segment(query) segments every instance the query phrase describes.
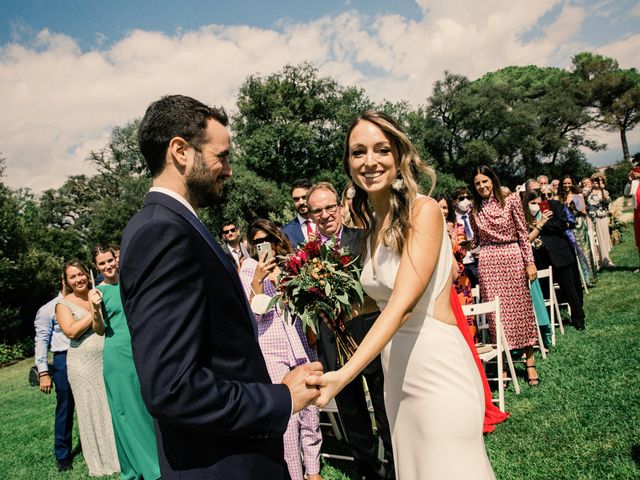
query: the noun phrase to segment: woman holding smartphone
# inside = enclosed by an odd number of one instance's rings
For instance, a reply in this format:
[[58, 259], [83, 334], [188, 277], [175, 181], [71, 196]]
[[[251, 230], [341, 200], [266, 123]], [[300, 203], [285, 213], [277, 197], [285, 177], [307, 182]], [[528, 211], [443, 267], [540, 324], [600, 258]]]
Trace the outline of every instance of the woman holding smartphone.
[[[274, 257], [291, 253], [292, 249], [287, 239], [273, 222], [264, 219], [254, 221], [249, 228], [247, 237], [250, 244], [250, 253], [257, 253], [258, 261], [251, 258], [243, 259], [239, 271], [240, 278], [255, 315], [258, 328], [258, 340], [272, 383], [280, 383], [282, 379], [289, 371], [297, 366], [318, 359], [315, 350], [311, 348], [302, 332], [299, 321], [292, 325], [285, 320], [283, 312], [277, 306], [265, 312], [266, 305], [276, 293], [275, 285], [277, 281], [279, 270]], [[321, 480], [320, 471], [320, 450], [322, 443], [319, 421], [318, 407], [310, 406], [291, 417], [284, 437], [285, 460], [292, 480]]]

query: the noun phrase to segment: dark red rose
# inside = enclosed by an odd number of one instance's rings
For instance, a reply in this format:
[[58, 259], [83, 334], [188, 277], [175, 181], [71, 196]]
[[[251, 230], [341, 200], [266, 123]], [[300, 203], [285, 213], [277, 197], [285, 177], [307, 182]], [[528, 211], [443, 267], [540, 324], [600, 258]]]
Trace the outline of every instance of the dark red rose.
[[342, 255], [344, 256], [340, 256], [339, 259], [340, 262], [343, 267], [347, 265], [350, 261], [351, 263], [351, 257], [348, 255]]
[[308, 253], [310, 258], [314, 258], [318, 256], [319, 257], [321, 244], [319, 240], [311, 240], [304, 244], [303, 249], [304, 247], [304, 251]]

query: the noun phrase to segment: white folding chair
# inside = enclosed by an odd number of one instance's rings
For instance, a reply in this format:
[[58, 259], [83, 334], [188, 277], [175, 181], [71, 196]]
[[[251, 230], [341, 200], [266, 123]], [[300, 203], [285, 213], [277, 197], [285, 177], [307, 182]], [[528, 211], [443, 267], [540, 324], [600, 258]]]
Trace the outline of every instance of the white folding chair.
[[[335, 399], [331, 399], [327, 405], [319, 410], [321, 412], [326, 413], [330, 423], [320, 422], [320, 426], [331, 426], [335, 436], [338, 441], [345, 439], [346, 441], [346, 431], [340, 417]], [[323, 452], [321, 456], [332, 459], [352, 461], [355, 459], [351, 456], [327, 453]]]
[[[320, 422], [320, 426], [331, 426], [337, 440], [339, 441], [343, 440], [348, 441], [348, 436], [341, 419], [335, 399], [331, 399], [327, 405], [319, 410], [326, 413], [330, 423]], [[368, 409], [372, 423], [377, 431], [377, 426], [375, 421], [374, 410], [366, 380], [362, 378], [363, 385]], [[350, 461], [355, 461], [352, 456], [333, 454], [324, 452], [320, 455], [327, 458]], [[378, 447], [378, 457], [381, 461], [386, 462], [384, 446], [381, 438], [379, 436]]]
[[[480, 336], [482, 343], [489, 343], [489, 326], [486, 319], [486, 315], [481, 314], [476, 317], [476, 321], [478, 332]], [[471, 292], [474, 305], [480, 303], [480, 294], [479, 285], [477, 285], [471, 289]]]
[[545, 306], [549, 307], [552, 335], [552, 345], [556, 346], [556, 324], [559, 327], [561, 335], [564, 335], [564, 327], [555, 291], [555, 285], [553, 279], [553, 272], [551, 267], [546, 268], [548, 269], [538, 270], [537, 275], [539, 279], [549, 278], [548, 279], [549, 288], [548, 297], [543, 290], [543, 295], [545, 299]]
[[[473, 315], [477, 317], [489, 313], [494, 313], [494, 318], [496, 333], [496, 343], [491, 345], [492, 350], [478, 354], [483, 363], [495, 360], [497, 364], [497, 377], [487, 378], [487, 380], [494, 380], [498, 382], [498, 399], [493, 399], [493, 401], [498, 403], [500, 410], [505, 411], [504, 388], [504, 380], [512, 380], [516, 394], [520, 394], [520, 389], [512, 359], [502, 324], [500, 314], [500, 306], [499, 297], [496, 297], [493, 301], [461, 306], [465, 315]], [[504, 378], [501, 377], [503, 370], [503, 355], [506, 356], [510, 377]]]

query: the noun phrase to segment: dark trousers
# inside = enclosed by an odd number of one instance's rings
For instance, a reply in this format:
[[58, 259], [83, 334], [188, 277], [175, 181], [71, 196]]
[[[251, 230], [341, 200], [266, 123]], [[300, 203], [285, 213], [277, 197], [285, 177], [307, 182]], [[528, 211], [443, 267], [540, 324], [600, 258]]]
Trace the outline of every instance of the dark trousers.
[[466, 276], [469, 278], [471, 284], [471, 288], [474, 288], [479, 283], [478, 279], [477, 266], [477, 260], [474, 260], [474, 262], [463, 265]]
[[573, 263], [562, 267], [553, 267], [553, 275], [559, 286], [564, 299], [571, 306], [571, 320], [574, 325], [579, 328], [584, 326], [585, 316], [583, 308], [583, 293], [577, 263]]
[[381, 465], [378, 459], [378, 440], [373, 434], [371, 419], [367, 406], [361, 375], [366, 379], [374, 410], [374, 416], [379, 434], [383, 442], [387, 459], [390, 463], [389, 467], [391, 472], [393, 471], [393, 463], [391, 439], [388, 421], [384, 405], [384, 396], [383, 392], [384, 380], [382, 370], [378, 369], [370, 373], [364, 373], [358, 376], [341, 391], [336, 397], [336, 404], [348, 438], [349, 444], [352, 450], [359, 477], [378, 478], [375, 473]]
[[74, 407], [74, 400], [67, 376], [67, 368], [66, 364], [67, 352], [55, 352], [53, 358], [53, 368], [51, 373], [55, 389], [57, 403], [55, 416], [54, 441], [55, 456], [57, 460], [63, 460], [69, 457], [72, 451], [72, 438]]

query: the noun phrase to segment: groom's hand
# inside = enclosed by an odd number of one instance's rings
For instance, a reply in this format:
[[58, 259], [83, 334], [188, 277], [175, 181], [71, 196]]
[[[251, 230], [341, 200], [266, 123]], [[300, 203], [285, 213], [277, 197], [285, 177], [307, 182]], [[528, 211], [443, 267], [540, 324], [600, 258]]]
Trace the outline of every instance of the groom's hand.
[[293, 414], [314, 403], [320, 395], [319, 389], [315, 386], [307, 385], [308, 378], [322, 375], [322, 364], [319, 362], [313, 362], [299, 366], [292, 370], [283, 378], [282, 383], [288, 387], [292, 398], [293, 410]]

